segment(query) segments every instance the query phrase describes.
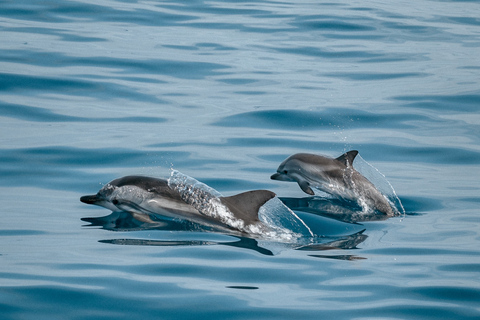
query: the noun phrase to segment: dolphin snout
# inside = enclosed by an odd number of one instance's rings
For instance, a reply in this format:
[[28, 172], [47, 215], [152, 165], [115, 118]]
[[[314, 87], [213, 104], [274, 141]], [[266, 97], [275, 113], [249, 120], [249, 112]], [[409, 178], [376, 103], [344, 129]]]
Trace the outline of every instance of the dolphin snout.
[[98, 196], [96, 195], [85, 195], [80, 198], [80, 201], [87, 204], [95, 204], [100, 200]]
[[280, 180], [279, 178], [281, 174], [280, 173], [277, 173], [273, 174], [270, 178], [273, 180]]
[[295, 180], [291, 178], [291, 177], [284, 173], [276, 172], [278, 173], [273, 174], [271, 177], [272, 180], [286, 181], [290, 182], [294, 182]]

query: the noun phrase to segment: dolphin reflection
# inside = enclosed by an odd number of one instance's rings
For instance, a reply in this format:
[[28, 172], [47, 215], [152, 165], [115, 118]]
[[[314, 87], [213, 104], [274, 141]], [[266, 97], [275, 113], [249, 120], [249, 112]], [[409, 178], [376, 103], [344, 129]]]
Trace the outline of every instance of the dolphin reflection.
[[[133, 231], [146, 230], [179, 231], [191, 230], [200, 231], [207, 231], [205, 226], [186, 221], [178, 221], [162, 220], [154, 224], [140, 221], [134, 218], [129, 213], [121, 211], [116, 211], [107, 216], [82, 218], [82, 221], [91, 223], [86, 227], [100, 227], [103, 229], [113, 231]], [[165, 247], [182, 246], [203, 246], [220, 245], [247, 249], [252, 250], [264, 255], [274, 255], [278, 249], [282, 244], [275, 243], [275, 249], [268, 248], [269, 242], [241, 236], [237, 235], [226, 235], [235, 239], [234, 241], [191, 240], [172, 240], [121, 238], [100, 240], [99, 242], [120, 245], [161, 246]], [[344, 236], [325, 237], [317, 238], [315, 243], [294, 245], [290, 244], [283, 244], [286, 249], [309, 251], [344, 250], [357, 249], [357, 246], [364, 241], [368, 236], [363, 234], [365, 229], [358, 232]], [[352, 260], [361, 259], [363, 258], [351, 255], [310, 255], [314, 257], [347, 260]]]
[[278, 198], [289, 208], [295, 211], [301, 211], [310, 213], [348, 223], [355, 223], [371, 221], [380, 221], [388, 219], [390, 216], [376, 214], [374, 211], [366, 212], [359, 206], [353, 202], [345, 200], [315, 196], [313, 197], [296, 198], [282, 197]]

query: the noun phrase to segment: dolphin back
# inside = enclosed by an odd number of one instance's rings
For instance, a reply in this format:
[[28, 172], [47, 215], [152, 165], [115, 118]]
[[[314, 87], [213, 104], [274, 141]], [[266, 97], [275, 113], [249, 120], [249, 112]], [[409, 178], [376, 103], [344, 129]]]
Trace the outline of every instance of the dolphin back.
[[273, 192], [266, 190], [254, 190], [227, 197], [220, 197], [220, 201], [233, 213], [235, 217], [244, 220], [248, 224], [255, 223], [259, 221], [258, 214], [259, 209], [269, 200], [277, 196]]

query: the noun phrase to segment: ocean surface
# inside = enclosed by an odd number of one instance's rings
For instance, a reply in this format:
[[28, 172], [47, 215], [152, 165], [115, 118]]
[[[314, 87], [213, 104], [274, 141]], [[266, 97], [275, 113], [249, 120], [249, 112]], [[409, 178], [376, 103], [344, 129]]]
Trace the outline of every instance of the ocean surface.
[[[480, 319], [480, 5], [477, 1], [133, 1], [83, 0], [61, 1], [0, 1], [0, 319], [473, 319]], [[279, 164], [292, 153], [305, 152], [336, 157], [351, 149], [359, 150], [362, 159], [381, 172], [396, 191], [406, 214], [382, 221], [344, 222], [300, 209], [295, 211], [322, 240], [312, 251], [278, 242], [265, 243], [257, 239], [195, 229], [176, 221], [162, 228], [151, 227], [125, 214], [81, 203], [80, 196], [96, 193], [103, 185], [118, 177], [135, 174], [169, 178], [172, 168], [202, 182], [226, 196], [254, 189], [270, 189], [287, 203], [307, 198], [297, 184], [271, 180]]]

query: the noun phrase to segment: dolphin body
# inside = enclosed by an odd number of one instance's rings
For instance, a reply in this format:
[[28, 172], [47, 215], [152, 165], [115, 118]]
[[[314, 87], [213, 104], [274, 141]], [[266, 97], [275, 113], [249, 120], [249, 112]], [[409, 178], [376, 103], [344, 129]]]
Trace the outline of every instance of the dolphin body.
[[192, 205], [185, 202], [180, 193], [169, 186], [168, 180], [142, 176], [127, 176], [111, 181], [99, 190], [97, 194], [82, 196], [80, 202], [102, 206], [115, 212], [124, 211], [131, 213], [134, 218], [143, 222], [155, 223], [151, 220], [150, 215], [160, 215], [174, 219], [179, 219], [191, 221], [225, 231], [239, 231], [245, 233], [249, 226], [254, 226], [261, 230], [266, 226], [259, 220], [258, 211], [267, 201], [275, 197], [275, 193], [267, 190], [254, 190], [227, 197], [218, 197], [221, 204], [228, 209], [229, 219], [224, 219], [217, 213], [209, 215], [209, 212], [200, 211]]
[[356, 150], [346, 152], [337, 158], [331, 158], [314, 154], [300, 153], [292, 155], [282, 162], [278, 168], [276, 173], [271, 176], [271, 179], [276, 180], [297, 182], [301, 189], [306, 193], [311, 195], [315, 195], [312, 187], [330, 194], [340, 199], [345, 200], [355, 201], [365, 210], [374, 209], [388, 216], [393, 216], [396, 214], [386, 197], [379, 191], [375, 187], [370, 181], [353, 168], [353, 162], [358, 153]]

